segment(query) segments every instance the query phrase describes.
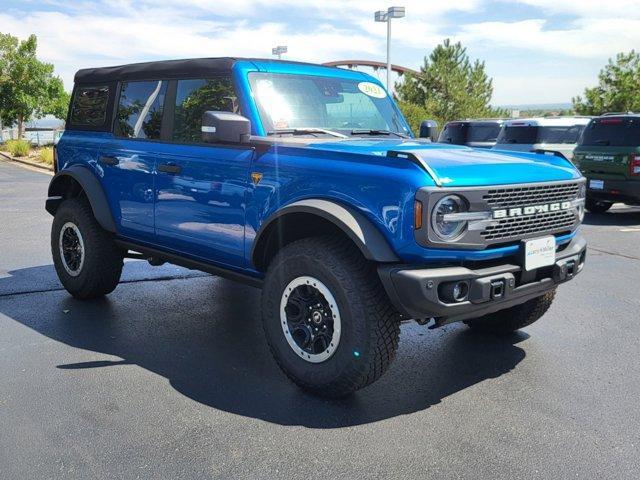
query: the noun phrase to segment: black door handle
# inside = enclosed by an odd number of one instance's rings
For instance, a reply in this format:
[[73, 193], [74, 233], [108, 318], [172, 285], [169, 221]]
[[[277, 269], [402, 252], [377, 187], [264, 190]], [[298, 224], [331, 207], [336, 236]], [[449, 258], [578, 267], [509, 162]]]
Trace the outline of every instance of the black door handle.
[[118, 158], [111, 156], [101, 156], [99, 160], [99, 162], [105, 165], [112, 166], [118, 165], [119, 162]]
[[167, 164], [159, 164], [157, 168], [158, 171], [161, 172], [171, 174], [177, 174], [181, 172], [182, 168], [182, 167], [179, 166], [174, 164], [169, 163]]

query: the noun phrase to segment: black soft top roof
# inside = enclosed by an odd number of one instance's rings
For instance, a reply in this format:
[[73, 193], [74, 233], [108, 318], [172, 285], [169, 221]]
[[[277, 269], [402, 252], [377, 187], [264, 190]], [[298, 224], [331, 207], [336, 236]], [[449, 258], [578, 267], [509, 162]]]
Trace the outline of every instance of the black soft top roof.
[[108, 82], [123, 80], [142, 80], [160, 77], [165, 78], [175, 78], [196, 75], [229, 73], [236, 59], [224, 57], [225, 58], [210, 58], [175, 60], [148, 62], [108, 67], [82, 69], [77, 72], [74, 79], [76, 84], [82, 84]]
[[303, 63], [299, 62], [283, 61], [272, 59], [257, 59], [230, 57], [220, 57], [218, 58], [205, 58], [159, 61], [139, 63], [108, 67], [81, 69], [76, 74], [74, 80], [76, 84], [91, 84], [112, 82], [122, 80], [143, 80], [161, 78], [176, 78], [193, 77], [202, 75], [223, 74], [230, 72], [235, 62], [239, 60], [258, 60], [262, 62]]

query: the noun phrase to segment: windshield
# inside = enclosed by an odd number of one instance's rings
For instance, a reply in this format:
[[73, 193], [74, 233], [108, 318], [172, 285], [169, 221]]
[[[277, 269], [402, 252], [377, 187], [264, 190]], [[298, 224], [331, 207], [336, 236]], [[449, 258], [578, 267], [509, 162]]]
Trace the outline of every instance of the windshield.
[[[328, 77], [288, 74], [277, 74], [253, 72], [249, 74], [249, 80], [258, 108], [265, 132], [270, 134], [293, 129], [323, 129], [347, 135], [360, 135], [369, 130], [379, 133], [387, 131], [401, 135], [409, 135], [410, 131], [394, 107], [393, 102], [379, 85], [371, 82]], [[321, 131], [309, 132], [309, 134], [318, 135]]]
[[580, 144], [586, 146], [631, 146], [635, 147], [640, 146], [640, 118], [625, 118], [615, 117], [613, 118], [594, 119], [584, 131], [582, 139]]
[[505, 126], [498, 137], [497, 144], [537, 144], [541, 143], [552, 144], [576, 144], [584, 127], [584, 125], [575, 125], [571, 126]]

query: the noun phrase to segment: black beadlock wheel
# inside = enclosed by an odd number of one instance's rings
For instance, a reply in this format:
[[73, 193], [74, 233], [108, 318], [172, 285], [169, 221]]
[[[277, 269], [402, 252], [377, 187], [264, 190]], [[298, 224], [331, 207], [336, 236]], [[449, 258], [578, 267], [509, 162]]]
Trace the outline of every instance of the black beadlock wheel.
[[490, 333], [499, 334], [508, 334], [532, 324], [541, 318], [547, 311], [550, 307], [555, 297], [556, 290], [555, 289], [543, 295], [530, 300], [522, 304], [475, 319], [465, 321], [464, 323], [474, 330]]
[[300, 387], [317, 395], [334, 398], [345, 396], [375, 381], [387, 370], [393, 359], [398, 345], [400, 325], [398, 314], [388, 300], [373, 264], [367, 261], [349, 240], [326, 237], [317, 237], [299, 240], [284, 247], [275, 257], [268, 268], [262, 294], [263, 326], [267, 340], [275, 360], [287, 376]]
[[85, 197], [67, 199], [62, 202], [56, 212], [52, 226], [51, 241], [52, 256], [57, 274], [64, 288], [75, 298], [86, 299], [98, 297], [112, 292], [119, 282], [123, 265], [123, 253], [116, 245], [110, 233], [102, 229], [94, 217], [91, 207]]

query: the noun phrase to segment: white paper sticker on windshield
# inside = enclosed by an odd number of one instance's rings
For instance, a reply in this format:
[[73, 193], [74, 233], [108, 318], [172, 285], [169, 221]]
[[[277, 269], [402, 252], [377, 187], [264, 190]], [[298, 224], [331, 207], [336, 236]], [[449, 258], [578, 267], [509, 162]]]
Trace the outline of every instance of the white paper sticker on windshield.
[[359, 90], [365, 94], [371, 97], [378, 98], [385, 98], [387, 95], [385, 90], [381, 87], [371, 82], [360, 82], [358, 85]]

